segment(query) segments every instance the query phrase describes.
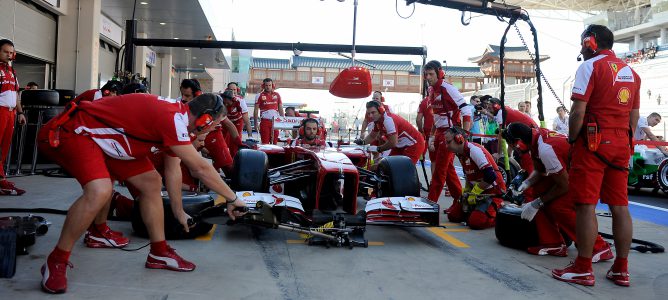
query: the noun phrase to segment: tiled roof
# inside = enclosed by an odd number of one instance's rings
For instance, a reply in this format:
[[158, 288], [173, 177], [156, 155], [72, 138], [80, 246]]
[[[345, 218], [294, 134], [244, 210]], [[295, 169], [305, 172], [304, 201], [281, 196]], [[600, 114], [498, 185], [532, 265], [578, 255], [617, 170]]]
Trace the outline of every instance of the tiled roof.
[[[298, 56], [292, 56], [292, 66], [295, 68], [300, 67], [323, 68], [333, 68], [344, 69], [352, 66], [351, 59], [327, 58]], [[363, 62], [374, 66], [374, 68], [364, 64], [357, 64], [355, 65], [366, 67], [373, 70], [392, 71], [400, 71], [409, 72], [414, 70], [414, 64], [410, 61], [397, 61], [375, 60], [363, 60]]]
[[[530, 56], [526, 50], [526, 48], [522, 46], [518, 47], [511, 47], [509, 46], [504, 48], [505, 52], [504, 56], [506, 60], [531, 60]], [[500, 50], [500, 46], [496, 45], [488, 45], [483, 54], [479, 56], [469, 58], [469, 61], [477, 63], [485, 57], [490, 56], [495, 58], [499, 57]], [[541, 62], [550, 58], [548, 55], [541, 55]]]
[[288, 59], [284, 59], [262, 58], [252, 58], [251, 68], [268, 69], [291, 69], [290, 60]]
[[[475, 77], [484, 78], [485, 76], [481, 71], [479, 67], [473, 67], [451, 66], [446, 66], [445, 71], [447, 76], [458, 77]], [[411, 74], [420, 74], [421, 70], [421, 66], [416, 65], [414, 72], [411, 72]]]

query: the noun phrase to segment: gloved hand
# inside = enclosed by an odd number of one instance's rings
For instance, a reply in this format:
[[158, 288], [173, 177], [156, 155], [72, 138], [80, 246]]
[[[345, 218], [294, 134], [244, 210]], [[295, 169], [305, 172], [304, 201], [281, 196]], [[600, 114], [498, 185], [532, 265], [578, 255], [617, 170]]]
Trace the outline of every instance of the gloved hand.
[[478, 196], [484, 191], [482, 188], [481, 189], [477, 183], [471, 190], [466, 199], [467, 199], [467, 203], [470, 205], [475, 205], [477, 201]]
[[434, 150], [435, 152], [435, 138], [433, 135], [429, 137], [428, 146], [428, 150], [433, 152]]
[[358, 145], [364, 145], [364, 140], [359, 138], [358, 138], [354, 140], [354, 143]]
[[512, 189], [513, 195], [516, 196], [517, 196], [524, 193], [523, 192], [530, 186], [530, 184], [527, 179], [526, 181], [525, 179], [519, 187], [515, 188]]
[[536, 198], [535, 200], [529, 203], [525, 203], [522, 207], [521, 218], [526, 220], [529, 221], [533, 220], [539, 209], [543, 206], [543, 202], [540, 198]]
[[378, 146], [368, 146], [367, 150], [371, 152], [378, 152]]

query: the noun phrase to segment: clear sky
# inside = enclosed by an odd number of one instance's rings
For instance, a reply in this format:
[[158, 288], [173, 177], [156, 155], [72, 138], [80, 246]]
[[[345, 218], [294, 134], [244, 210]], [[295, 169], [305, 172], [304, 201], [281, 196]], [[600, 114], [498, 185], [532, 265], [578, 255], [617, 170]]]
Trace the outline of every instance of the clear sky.
[[[488, 44], [498, 45], [506, 25], [492, 16], [473, 15], [468, 26], [461, 24], [461, 12], [445, 8], [418, 4], [414, 6], [405, 6], [405, 0], [359, 0], [358, 10], [356, 43], [360, 45], [411, 46], [427, 45], [428, 59], [445, 60], [452, 66], [476, 66], [467, 59], [480, 55]], [[332, 0], [200, 0], [218, 40], [229, 40], [233, 29], [237, 41], [322, 43], [331, 44], [352, 44], [354, 0], [340, 1]], [[581, 21], [587, 15], [571, 12], [528, 11], [537, 30], [540, 53], [552, 57], [541, 65], [543, 72], [562, 98], [562, 84], [574, 74], [579, 64], [576, 60], [579, 50], [580, 34], [585, 27]], [[422, 57], [393, 55], [359, 55], [360, 59], [410, 60], [421, 65]], [[555, 117], [557, 104], [546, 89], [544, 93], [546, 119]], [[292, 51], [255, 51], [253, 57], [290, 58]], [[533, 40], [528, 24], [518, 21], [520, 29], [533, 52]], [[508, 37], [507, 46], [522, 46], [517, 34], [512, 27]], [[329, 53], [313, 53], [303, 52], [303, 56], [340, 57]]]

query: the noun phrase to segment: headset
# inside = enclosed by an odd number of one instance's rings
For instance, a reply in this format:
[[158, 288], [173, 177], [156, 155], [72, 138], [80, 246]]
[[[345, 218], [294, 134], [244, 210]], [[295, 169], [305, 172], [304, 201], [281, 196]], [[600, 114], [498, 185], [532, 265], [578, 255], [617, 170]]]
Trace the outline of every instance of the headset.
[[[12, 67], [9, 67], [11, 70], [15, 83], [15, 91], [19, 92], [19, 85], [15, 71]], [[0, 39], [0, 47], [1, 47], [8, 44], [14, 47], [14, 45], [12, 41], [7, 39]], [[8, 59], [13, 62], [16, 58], [17, 53], [16, 50], [14, 50], [11, 57]], [[4, 81], [4, 76], [3, 76], [1, 77], [0, 78], [0, 83]]]
[[436, 71], [437, 79], [441, 80], [445, 78], [445, 73], [442, 66], [440, 62], [436, 60], [431, 60], [433, 61], [429, 61], [425, 66], [425, 69], [433, 69]]
[[[515, 127], [516, 125], [512, 123], [506, 127], [506, 128], [501, 131], [501, 135], [503, 139], [504, 139], [510, 143], [516, 143], [516, 148], [521, 151], [519, 152], [525, 153], [529, 151], [529, 146], [524, 143], [521, 139], [514, 136], [511, 131], [511, 127]], [[532, 136], [533, 134], [533, 129], [532, 131]]]
[[114, 80], [110, 80], [100, 89], [101, 91], [103, 96], [110, 96], [110, 95], [112, 91], [118, 93], [123, 90], [123, 86], [121, 82], [119, 81]]
[[[237, 94], [241, 94], [241, 90], [238, 83], [236, 82], [229, 82], [227, 85], [227, 89], [230, 90], [236, 91]], [[233, 84], [237, 87], [234, 89], [230, 88], [229, 86], [230, 84]]]
[[300, 137], [304, 137], [305, 135], [305, 127], [307, 123], [311, 122], [315, 122], [317, 126], [316, 137], [319, 137], [320, 135], [320, 125], [318, 120], [314, 118], [307, 118], [303, 120], [302, 119], [301, 125], [299, 128], [299, 129], [298, 133]]
[[184, 79], [179, 87], [184, 88], [189, 88], [191, 89], [193, 93], [193, 97], [195, 97], [199, 96], [203, 94], [201, 87], [197, 79]]
[[267, 87], [267, 82], [271, 82], [272, 90], [272, 91], [276, 89], [276, 85], [275, 84], [271, 78], [265, 78], [262, 83], [261, 88], [264, 89]]
[[455, 127], [451, 127], [447, 129], [452, 135], [453, 133], [453, 141], [460, 145], [463, 144], [466, 139], [464, 136], [464, 135], [461, 130]]
[[223, 102], [222, 98], [218, 95], [214, 95], [216, 98], [216, 103], [214, 108], [208, 108], [198, 116], [195, 122], [196, 129], [200, 132], [205, 130], [212, 126], [215, 120], [215, 116], [219, 115], [223, 107]]
[[583, 38], [582, 43], [584, 47], [590, 50], [594, 53], [598, 50], [598, 44], [597, 46], [596, 36], [594, 32], [590, 32]]

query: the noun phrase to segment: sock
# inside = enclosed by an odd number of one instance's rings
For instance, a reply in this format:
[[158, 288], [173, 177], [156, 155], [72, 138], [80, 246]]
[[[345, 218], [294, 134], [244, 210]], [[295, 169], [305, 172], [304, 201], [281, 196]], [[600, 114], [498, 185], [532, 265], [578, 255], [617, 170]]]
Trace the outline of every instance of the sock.
[[69, 261], [69, 259], [71, 252], [62, 250], [56, 246], [49, 256], [49, 258], [57, 262], [65, 262]]
[[592, 270], [592, 261], [591, 257], [587, 258], [586, 257], [578, 256], [575, 261], [575, 266], [583, 270], [587, 270], [588, 271]]
[[628, 258], [623, 258], [617, 257], [615, 260], [613, 265], [611, 269], [614, 271], [619, 272], [628, 272]]
[[99, 234], [106, 232], [109, 228], [106, 222], [104, 222], [100, 224], [94, 224], [94, 225], [98, 232], [95, 233], [101, 233]]
[[162, 253], [167, 251], [167, 245], [166, 240], [161, 240], [163, 241], [156, 242], [152, 242], [151, 245], [151, 252], [156, 253]]

